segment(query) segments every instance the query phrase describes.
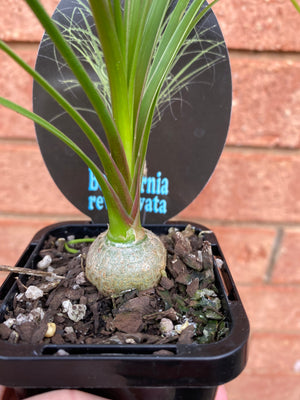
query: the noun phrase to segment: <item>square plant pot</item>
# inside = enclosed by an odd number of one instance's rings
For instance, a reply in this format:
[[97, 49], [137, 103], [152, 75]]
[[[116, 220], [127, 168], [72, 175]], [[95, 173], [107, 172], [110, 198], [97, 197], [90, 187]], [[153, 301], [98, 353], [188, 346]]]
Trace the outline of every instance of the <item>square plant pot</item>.
[[[207, 344], [170, 344], [158, 345], [130, 344], [114, 345], [40, 344], [36, 345], [14, 344], [0, 341], [0, 384], [14, 388], [25, 396], [52, 389], [63, 388], [78, 388], [114, 399], [128, 400], [133, 399], [192, 399], [213, 400], [218, 386], [232, 380], [242, 372], [247, 362], [247, 345], [249, 333], [249, 323], [235, 285], [215, 235], [203, 226], [193, 224], [199, 232], [206, 231], [205, 238], [211, 243], [213, 255], [223, 261], [221, 267], [214, 261], [215, 282], [230, 331], [226, 337], [216, 342]], [[50, 236], [67, 238], [70, 234], [79, 239], [86, 236], [94, 237], [106, 229], [106, 225], [87, 222], [66, 222], [47, 227], [36, 234], [17, 263], [17, 267], [35, 268], [40, 258], [39, 253], [45, 241]], [[11, 273], [0, 288], [0, 322], [3, 322], [5, 312], [17, 293], [16, 274]], [[186, 225], [174, 223], [144, 226], [157, 234], [166, 234], [171, 226], [182, 230]], [[64, 350], [63, 356], [59, 355], [58, 350]], [[26, 278], [22, 274], [24, 283]]]

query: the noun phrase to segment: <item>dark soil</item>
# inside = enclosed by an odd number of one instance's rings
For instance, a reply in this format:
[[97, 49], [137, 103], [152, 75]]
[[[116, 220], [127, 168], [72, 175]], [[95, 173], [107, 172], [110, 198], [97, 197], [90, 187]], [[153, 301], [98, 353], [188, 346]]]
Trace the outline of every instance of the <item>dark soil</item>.
[[214, 262], [211, 245], [201, 233], [197, 235], [189, 225], [183, 232], [171, 228], [168, 235], [160, 237], [168, 252], [166, 275], [162, 277], [159, 285], [155, 288], [139, 292], [134, 290], [113, 299], [101, 296], [93, 285], [86, 281], [84, 273], [85, 259], [89, 244], [85, 243], [77, 244], [78, 254], [70, 254], [65, 248], [65, 239], [50, 237], [39, 254], [42, 261], [39, 266], [59, 276], [37, 277], [29, 277], [24, 285], [18, 277], [17, 282], [19, 291], [15, 296], [11, 308], [7, 311], [4, 322], [0, 324], [0, 338], [12, 343], [49, 344], [121, 344], [210, 343], [224, 338], [228, 332], [228, 326], [215, 283], [213, 266]]

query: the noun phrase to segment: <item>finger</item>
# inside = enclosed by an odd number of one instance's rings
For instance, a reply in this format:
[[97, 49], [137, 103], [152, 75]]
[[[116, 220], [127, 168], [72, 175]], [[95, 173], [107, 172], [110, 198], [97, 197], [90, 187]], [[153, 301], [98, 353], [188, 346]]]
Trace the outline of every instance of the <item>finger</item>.
[[17, 400], [17, 397], [15, 393], [14, 389], [11, 389], [4, 386], [0, 386], [0, 399], [3, 400]]
[[227, 400], [228, 398], [227, 399], [227, 394], [224, 386], [219, 386], [217, 392], [215, 400]]
[[47, 392], [42, 394], [36, 395], [27, 399], [28, 400], [81, 400], [109, 400], [102, 397], [100, 397], [84, 392], [83, 392], [76, 390], [66, 389], [62, 389], [64, 390], [58, 390]]

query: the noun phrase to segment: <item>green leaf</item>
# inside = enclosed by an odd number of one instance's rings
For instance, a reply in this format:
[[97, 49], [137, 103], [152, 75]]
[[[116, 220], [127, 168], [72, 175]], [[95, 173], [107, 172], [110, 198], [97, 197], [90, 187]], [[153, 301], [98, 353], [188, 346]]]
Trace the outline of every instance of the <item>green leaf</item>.
[[[47, 130], [62, 141], [78, 155], [92, 171], [100, 185], [104, 196], [107, 202], [107, 208], [110, 222], [112, 223], [113, 229], [111, 232], [111, 236], [115, 236], [115, 241], [119, 237], [126, 238], [126, 233], [134, 221], [131, 216], [127, 213], [122, 204], [122, 203], [103, 173], [99, 169], [96, 165], [73, 141], [62, 132], [40, 116], [0, 96], [0, 104], [20, 114], [38, 124], [42, 127]], [[114, 232], [114, 227], [117, 226], [116, 232]]]
[[28, 5], [34, 13], [65, 60], [78, 80], [94, 108], [101, 122], [107, 137], [112, 155], [124, 177], [127, 182], [129, 182], [128, 170], [128, 166], [121, 140], [117, 128], [113, 119], [106, 107], [105, 103], [98, 92], [89, 76], [69, 45], [65, 40], [59, 29], [51, 19], [41, 4], [38, 0], [25, 0]]
[[127, 211], [131, 210], [132, 204], [132, 200], [128, 188], [124, 179], [115, 162], [105, 146], [96, 133], [86, 121], [66, 99], [37, 72], [26, 63], [11, 49], [2, 41], [0, 39], [0, 48], [30, 75], [34, 78], [37, 83], [47, 91], [52, 98], [56, 100], [73, 119], [82, 130], [93, 146], [104, 168], [107, 178], [118, 195]]
[[[145, 23], [141, 21], [144, 24], [139, 26], [143, 29], [139, 50], [137, 60], [138, 67], [132, 72], [131, 79], [134, 80], [134, 101], [133, 105], [134, 109], [134, 121], [136, 121], [140, 106], [142, 97], [144, 94], [144, 89], [147, 79], [149, 70], [153, 61], [153, 55], [157, 46], [160, 32], [162, 28], [167, 9], [168, 9], [169, 1], [152, 1], [149, 9]], [[135, 130], [135, 141], [139, 140], [139, 131]]]
[[300, 6], [298, 2], [296, 1], [298, 0], [291, 0], [291, 1], [298, 12], [300, 13]]
[[122, 50], [123, 44], [120, 43], [117, 29], [114, 20], [113, 11], [111, 5], [111, 0], [90, 0], [91, 9], [94, 16], [96, 26], [104, 55], [110, 86], [112, 110], [113, 116], [121, 138], [130, 170], [132, 169], [132, 128], [128, 105], [128, 98], [126, 68]]
[[[67, 25], [53, 22], [44, 9], [39, 0], [25, 0], [45, 29], [53, 42], [55, 55], [59, 52], [70, 69], [75, 77], [65, 83], [71, 86], [79, 84], [87, 96], [104, 129], [108, 142], [109, 150], [103, 143], [89, 124], [75, 108], [42, 77], [25, 63], [2, 42], [0, 47], [39, 83], [74, 120], [93, 145], [104, 170], [104, 174], [99, 168], [75, 143], [53, 125], [40, 117], [2, 98], [0, 103], [31, 119], [56, 136], [76, 152], [93, 172], [101, 187], [107, 203], [109, 218], [109, 231], [114, 240], [133, 240], [131, 227], [140, 227], [140, 186], [153, 117], [156, 109], [161, 106], [161, 99], [173, 96], [202, 70], [202, 67], [193, 68], [194, 63], [205, 53], [190, 55], [191, 61], [172, 77], [171, 70], [180, 57], [189, 51], [186, 39], [202, 16], [217, 0], [205, 7], [204, 0], [163, 0], [89, 0], [90, 8], [84, 0], [77, 0], [71, 17], [66, 17]], [[83, 66], [87, 62], [93, 68], [102, 83], [93, 82]], [[94, 32], [88, 21], [89, 13], [93, 14], [98, 36]], [[84, 26], [73, 22], [76, 10], [80, 13]], [[207, 51], [213, 52], [216, 46], [212, 42]], [[213, 65], [215, 61], [211, 61], [203, 69]]]
[[[167, 76], [171, 71], [177, 56], [181, 48], [188, 36], [202, 17], [218, 0], [215, 0], [209, 5], [200, 11], [205, 0], [195, 0], [191, 3], [187, 0], [182, 0], [177, 2], [175, 9], [171, 14], [164, 29], [161, 34], [157, 51], [155, 53], [151, 68], [148, 74], [148, 80], [141, 101], [136, 129], [137, 133], [135, 137], [134, 150], [135, 157], [141, 157], [145, 158], [145, 154], [147, 147], [154, 110], [158, 100], [160, 91]], [[138, 156], [139, 152], [144, 154]]]

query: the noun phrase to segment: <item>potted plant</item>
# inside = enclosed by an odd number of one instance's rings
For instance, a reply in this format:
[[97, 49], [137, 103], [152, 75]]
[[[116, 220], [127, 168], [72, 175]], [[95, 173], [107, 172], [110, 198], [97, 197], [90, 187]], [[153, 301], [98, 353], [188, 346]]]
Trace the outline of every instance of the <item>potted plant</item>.
[[[167, 78], [189, 34], [204, 14], [216, 1], [202, 9], [204, 1], [194, 1], [189, 7], [189, 1], [178, 2], [171, 12], [167, 14], [171, 2], [148, 2], [142, 3], [138, 1], [125, 2], [123, 12], [120, 1], [89, 1], [96, 26], [102, 51], [99, 57], [105, 65], [106, 73], [101, 84], [105, 95], [100, 94], [83, 66], [61, 32], [44, 10], [39, 1], [26, 1], [66, 61], [85, 92], [105, 131], [109, 149], [104, 144], [95, 132], [74, 107], [67, 102], [45, 79], [27, 65], [2, 42], [0, 47], [25, 69], [64, 109], [76, 122], [90, 141], [99, 158], [98, 165], [64, 133], [58, 130], [53, 124], [7, 100], [1, 98], [1, 104], [12, 109], [29, 118], [46, 129], [65, 143], [86, 163], [93, 173], [101, 187], [106, 203], [109, 221], [109, 227], [106, 233], [97, 239], [88, 256], [86, 273], [102, 293], [115, 295], [132, 288], [144, 289], [157, 285], [165, 265], [165, 250], [159, 240], [141, 226], [140, 215], [140, 203], [141, 181], [153, 116], [163, 84]], [[140, 258], [139, 267], [128, 279], [127, 262], [127, 251]], [[119, 259], [120, 270], [111, 264], [112, 259]], [[100, 161], [103, 171], [99, 166]]]
[[[0, 104], [26, 116], [58, 138], [80, 157], [93, 174], [100, 186], [105, 200], [109, 221], [108, 230], [101, 226], [84, 226], [82, 235], [95, 236], [95, 232], [101, 232], [91, 246], [87, 254], [85, 272], [86, 277], [99, 291], [101, 296], [115, 298], [131, 290], [144, 291], [157, 286], [162, 277], [166, 275], [166, 248], [153, 232], [161, 232], [158, 228], [146, 229], [142, 226], [140, 216], [140, 194], [147, 149], [154, 113], [160, 103], [162, 94], [175, 93], [200, 71], [195, 70], [184, 79], [187, 67], [183, 66], [174, 79], [170, 79], [173, 67], [188, 48], [189, 35], [201, 19], [218, 0], [206, 5], [204, 0], [150, 1], [89, 0], [89, 5], [97, 31], [96, 37], [100, 44], [97, 50], [103, 73], [99, 78], [98, 87], [92, 80], [74, 47], [74, 43], [68, 43], [59, 25], [54, 24], [38, 0], [25, 0], [45, 29], [49, 37], [67, 64], [84, 92], [105, 132], [107, 145], [100, 138], [95, 130], [76, 108], [38, 72], [32, 69], [4, 43], [0, 41], [0, 47], [34, 78], [37, 83], [54, 99], [79, 127], [81, 131], [88, 139], [96, 154], [96, 161], [72, 139], [52, 122], [1, 97]], [[223, 348], [223, 358], [218, 352], [218, 344], [208, 344], [206, 348], [182, 344], [174, 351], [173, 347], [129, 346], [68, 346], [68, 357], [56, 357], [57, 349], [39, 344], [28, 358], [28, 346], [21, 349], [25, 357], [17, 363], [10, 346], [2, 348], [2, 356], [14, 364], [14, 376], [22, 376], [14, 384], [7, 375], [11, 385], [25, 387], [76, 387], [97, 388], [152, 387], [146, 394], [156, 399], [158, 393], [176, 398], [212, 398], [217, 385], [237, 375], [245, 365], [248, 325], [233, 282], [214, 235], [209, 233], [215, 247], [215, 256], [223, 259], [223, 265], [218, 276], [217, 288], [225, 293], [221, 296], [232, 325], [230, 337], [231, 346]], [[46, 240], [53, 231], [72, 233], [78, 228], [76, 223], [67, 228], [59, 226], [37, 235], [23, 257], [30, 265], [38, 259], [41, 246], [35, 246], [38, 239]], [[197, 369], [200, 361], [209, 366], [209, 370], [215, 370], [219, 376], [207, 376], [203, 370], [200, 378]], [[48, 362], [56, 372], [50, 381], [39, 369]], [[15, 288], [3, 291], [5, 299], [15, 297]], [[224, 370], [225, 362], [236, 363], [230, 372]], [[133, 396], [143, 396], [143, 389], [130, 390]], [[75, 383], [73, 374], [80, 363], [80, 374]], [[73, 3], [87, 8], [87, 2], [78, 0]], [[29, 366], [30, 374], [15, 370]], [[192, 58], [191, 65], [199, 59], [201, 53]], [[39, 376], [39, 382], [32, 378], [36, 372]], [[167, 353], [155, 354], [156, 351], [167, 350]], [[100, 368], [100, 372], [94, 374], [94, 368]], [[229, 311], [229, 305], [234, 305], [233, 310]], [[205, 228], [199, 227], [200, 234]], [[180, 396], [180, 388], [185, 388]]]

